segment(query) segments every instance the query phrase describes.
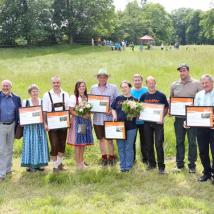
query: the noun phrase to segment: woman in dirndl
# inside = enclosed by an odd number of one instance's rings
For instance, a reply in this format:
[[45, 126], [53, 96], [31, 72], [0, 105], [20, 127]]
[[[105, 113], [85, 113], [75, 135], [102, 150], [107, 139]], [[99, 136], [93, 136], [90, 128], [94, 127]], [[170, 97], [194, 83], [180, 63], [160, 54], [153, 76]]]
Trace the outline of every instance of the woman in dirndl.
[[[27, 167], [27, 172], [43, 171], [44, 169], [43, 167], [48, 165], [49, 157], [48, 142], [45, 129], [44, 130], [44, 125], [42, 123], [38, 124], [24, 125], [23, 136], [22, 158], [21, 162], [21, 166], [23, 167]], [[39, 96], [39, 89], [37, 85], [33, 84], [28, 88], [28, 93], [31, 97], [28, 99], [23, 101], [22, 106], [23, 107], [39, 106], [43, 105], [41, 99], [37, 96]]]
[[83, 81], [77, 81], [75, 85], [74, 95], [70, 96], [69, 106], [70, 108], [70, 112], [72, 116], [71, 123], [71, 127], [69, 130], [68, 139], [68, 143], [69, 145], [73, 145], [75, 148], [75, 158], [77, 169], [82, 169], [86, 167], [87, 166], [84, 161], [84, 156], [85, 146], [92, 145], [93, 145], [92, 125], [90, 115], [89, 113], [83, 116], [79, 116], [75, 110], [75, 107], [79, 105], [81, 102], [86, 101], [88, 96], [87, 93], [86, 83]]

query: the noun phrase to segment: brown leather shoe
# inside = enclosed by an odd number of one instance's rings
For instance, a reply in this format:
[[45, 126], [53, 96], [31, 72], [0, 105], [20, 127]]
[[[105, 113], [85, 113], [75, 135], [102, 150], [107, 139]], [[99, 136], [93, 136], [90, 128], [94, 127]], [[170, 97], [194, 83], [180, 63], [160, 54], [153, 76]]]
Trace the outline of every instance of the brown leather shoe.
[[58, 170], [63, 171], [67, 170], [62, 163], [58, 166]]

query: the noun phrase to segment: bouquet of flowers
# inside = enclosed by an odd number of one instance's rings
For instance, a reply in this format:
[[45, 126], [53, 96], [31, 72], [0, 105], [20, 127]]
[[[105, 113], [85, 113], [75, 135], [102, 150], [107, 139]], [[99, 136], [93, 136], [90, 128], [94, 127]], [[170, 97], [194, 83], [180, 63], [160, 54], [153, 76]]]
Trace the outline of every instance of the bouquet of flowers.
[[136, 117], [140, 115], [140, 113], [143, 109], [142, 105], [138, 102], [133, 100], [127, 100], [123, 102], [122, 107], [122, 111], [124, 111], [127, 116], [128, 121], [129, 120], [131, 120], [135, 117]]
[[92, 105], [86, 101], [84, 101], [80, 102], [75, 108], [75, 112], [78, 114], [76, 115], [83, 116], [84, 116], [91, 111], [92, 107]]

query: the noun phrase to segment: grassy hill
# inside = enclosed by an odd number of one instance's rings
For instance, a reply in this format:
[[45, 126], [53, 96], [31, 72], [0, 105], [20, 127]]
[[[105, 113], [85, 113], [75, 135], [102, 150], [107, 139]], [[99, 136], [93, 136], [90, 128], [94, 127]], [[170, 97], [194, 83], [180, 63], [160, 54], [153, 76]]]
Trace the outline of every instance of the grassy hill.
[[[81, 172], [76, 171], [73, 156], [73, 148], [67, 147], [66, 159], [67, 171], [59, 175], [52, 174], [51, 163], [44, 173], [28, 174], [24, 168], [20, 168], [20, 157], [22, 141], [16, 141], [14, 147], [14, 171], [12, 177], [0, 184], [0, 213], [127, 213], [161, 213], [165, 214], [178, 213], [214, 213], [214, 188], [209, 182], [202, 184], [198, 183], [197, 179], [202, 169], [198, 160], [196, 175], [190, 175], [187, 170], [177, 174], [171, 171], [175, 164], [175, 141], [173, 123], [173, 118], [167, 117], [165, 125], [165, 138], [166, 168], [169, 174], [161, 176], [155, 171], [148, 172], [140, 161], [139, 153], [137, 159], [137, 163], [129, 173], [123, 174], [119, 173], [119, 166], [104, 169], [99, 166], [100, 153], [97, 140], [94, 147], [86, 148], [86, 161], [90, 164], [89, 169]], [[27, 98], [27, 87], [33, 83], [38, 84], [41, 90], [41, 95], [51, 87], [50, 78], [54, 75], [59, 75], [62, 80], [62, 88], [72, 94], [75, 82], [80, 79], [84, 79], [87, 83], [88, 88], [96, 82], [95, 75], [100, 67], [106, 67], [111, 75], [110, 82], [119, 85], [122, 80], [131, 80], [133, 73], [140, 73], [145, 77], [151, 74], [156, 78], [159, 90], [169, 95], [169, 88], [171, 83], [178, 78], [177, 65], [184, 62], [189, 64], [192, 77], [199, 79], [202, 74], [207, 73], [214, 75], [214, 46], [190, 46], [187, 51], [185, 46], [178, 50], [161, 51], [158, 47], [148, 51], [140, 52], [137, 48], [133, 53], [129, 48], [124, 52], [113, 52], [108, 48], [80, 46], [73, 46], [57, 46], [38, 48], [0, 49], [0, 80], [9, 79], [13, 82], [13, 91], [23, 98]]]

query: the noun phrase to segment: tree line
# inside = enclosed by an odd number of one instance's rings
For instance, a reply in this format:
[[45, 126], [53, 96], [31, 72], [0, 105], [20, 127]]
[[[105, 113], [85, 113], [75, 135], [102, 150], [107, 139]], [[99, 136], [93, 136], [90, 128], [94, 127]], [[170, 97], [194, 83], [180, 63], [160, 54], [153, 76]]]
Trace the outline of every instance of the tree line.
[[140, 37], [146, 34], [153, 36], [157, 44], [163, 43], [172, 44], [178, 42], [183, 45], [188, 44], [214, 44], [214, 7], [206, 12], [199, 10], [181, 8], [168, 13], [161, 4], [147, 3], [139, 5], [136, 0], [128, 4], [124, 11], [116, 11], [112, 0], [0, 0], [0, 46], [15, 46], [18, 44], [28, 45], [55, 44], [65, 42], [71, 43], [75, 42], [80, 43], [90, 43], [91, 39], [103, 38], [114, 41], [126, 40], [131, 42], [138, 43]]

